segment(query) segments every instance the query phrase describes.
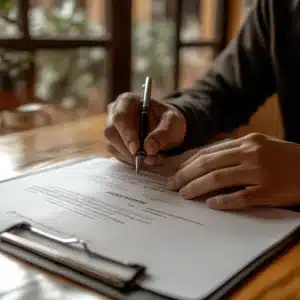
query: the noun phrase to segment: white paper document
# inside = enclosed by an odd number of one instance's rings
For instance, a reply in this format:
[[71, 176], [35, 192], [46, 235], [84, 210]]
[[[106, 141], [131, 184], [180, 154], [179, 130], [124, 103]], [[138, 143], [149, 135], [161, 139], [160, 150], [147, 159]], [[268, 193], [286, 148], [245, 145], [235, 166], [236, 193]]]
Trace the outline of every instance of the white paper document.
[[[277, 243], [293, 230], [300, 225], [300, 214], [277, 209], [255, 209], [245, 212], [222, 212], [209, 209], [205, 204], [197, 201], [187, 201], [165, 188], [166, 178], [158, 175], [143, 173], [137, 176], [134, 169], [115, 160], [96, 158], [86, 161], [1, 183], [0, 188], [1, 201], [0, 212], [5, 216], [6, 224], [9, 217], [29, 221], [33, 226], [46, 230], [54, 230], [69, 236], [76, 236], [86, 241], [94, 251], [118, 260], [144, 264], [147, 268], [147, 278], [140, 284], [145, 288], [174, 297], [189, 299], [200, 299], [207, 296], [260, 254]], [[0, 230], [5, 226], [0, 222]]]

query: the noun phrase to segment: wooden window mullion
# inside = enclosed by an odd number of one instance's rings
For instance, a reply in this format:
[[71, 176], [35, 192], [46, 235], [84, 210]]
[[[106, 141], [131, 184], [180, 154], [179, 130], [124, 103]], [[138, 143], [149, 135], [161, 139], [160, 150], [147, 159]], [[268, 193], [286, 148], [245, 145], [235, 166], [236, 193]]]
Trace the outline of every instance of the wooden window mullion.
[[35, 81], [36, 77], [35, 56], [35, 51], [31, 46], [30, 30], [29, 21], [29, 9], [30, 7], [29, 0], [19, 0], [18, 4], [19, 10], [20, 22], [23, 38], [24, 41], [27, 46], [28, 44], [28, 49], [25, 49], [32, 55], [32, 59], [30, 61], [28, 68], [25, 72], [24, 77], [25, 75], [26, 88], [26, 92], [25, 90], [26, 97], [25, 102], [29, 102], [33, 101], [35, 93]]
[[177, 89], [179, 85], [180, 77], [180, 50], [186, 48], [196, 48], [210, 47], [213, 51], [213, 57], [216, 57], [225, 47], [227, 43], [228, 38], [227, 34], [228, 30], [229, 0], [218, 0], [218, 7], [216, 13], [215, 28], [215, 32], [214, 37], [207, 40], [201, 38], [197, 41], [193, 41], [189, 42], [181, 41], [181, 32], [183, 13], [183, 0], [176, 0], [175, 23], [175, 47], [174, 70], [174, 88]]
[[132, 67], [131, 63], [132, 59], [131, 48], [132, 40], [131, 42], [132, 24], [132, 0], [107, 0], [108, 13], [110, 17], [109, 24], [111, 35], [109, 49], [110, 58], [108, 80], [109, 78], [108, 95], [108, 102], [111, 102], [115, 100], [119, 94], [130, 91], [131, 87], [131, 71]]
[[174, 56], [175, 54], [174, 61], [174, 77], [173, 79], [174, 89], [178, 89], [180, 76], [180, 60], [181, 40], [181, 32], [182, 16], [183, 0], [176, 0], [175, 21], [175, 43]]

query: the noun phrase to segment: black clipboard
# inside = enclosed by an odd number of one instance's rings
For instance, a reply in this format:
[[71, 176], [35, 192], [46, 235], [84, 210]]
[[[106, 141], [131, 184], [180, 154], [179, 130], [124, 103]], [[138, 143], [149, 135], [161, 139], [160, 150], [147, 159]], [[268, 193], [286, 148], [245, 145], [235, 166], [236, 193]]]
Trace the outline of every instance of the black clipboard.
[[[11, 224], [4, 230], [0, 234], [0, 250], [45, 270], [64, 277], [74, 282], [98, 292], [103, 296], [107, 296], [113, 299], [135, 300], [139, 299], [144, 300], [177, 300], [166, 295], [161, 295], [149, 290], [140, 288], [140, 283], [147, 274], [147, 267], [138, 263], [130, 263], [118, 261], [112, 258], [91, 251], [87, 243], [79, 238], [75, 237], [64, 237], [33, 227], [29, 222], [16, 222], [15, 224]], [[227, 299], [242, 284], [243, 284], [256, 272], [276, 258], [287, 249], [300, 241], [300, 227], [290, 233], [286, 238], [263, 253], [239, 272], [230, 278], [225, 284], [221, 286], [206, 298], [190, 299], [191, 300], [212, 300]], [[94, 262], [101, 260], [104, 264], [108, 264], [124, 269], [130, 270], [129, 275], [123, 276], [118, 276], [117, 272], [110, 272], [94, 266]], [[38, 173], [95, 158], [91, 157], [59, 164], [45, 169], [36, 170], [4, 181], [13, 180], [20, 177], [27, 176], [33, 173]], [[83, 257], [91, 263], [87, 264], [79, 260], [73, 259], [71, 249]]]

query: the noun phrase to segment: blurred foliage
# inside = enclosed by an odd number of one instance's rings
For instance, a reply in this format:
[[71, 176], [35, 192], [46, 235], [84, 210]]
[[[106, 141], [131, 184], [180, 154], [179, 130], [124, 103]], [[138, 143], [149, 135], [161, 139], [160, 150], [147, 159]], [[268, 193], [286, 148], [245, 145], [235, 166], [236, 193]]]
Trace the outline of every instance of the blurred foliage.
[[[81, 106], [85, 104], [88, 87], [96, 87], [101, 90], [106, 89], [106, 65], [107, 57], [104, 49], [94, 48], [87, 49], [37, 51], [35, 60], [38, 72], [36, 90], [37, 97], [44, 100], [57, 103], [67, 102], [71, 106]], [[134, 89], [139, 89], [147, 75], [152, 75], [155, 86], [159, 89], [170, 89], [172, 85], [172, 77], [173, 57], [174, 23], [170, 20], [163, 19], [153, 22], [151, 20], [138, 22], [133, 25], [133, 40], [132, 44], [133, 56], [133, 80]], [[35, 37], [41, 36], [55, 38], [75, 38], [80, 36], [98, 38], [106, 34], [105, 25], [98, 22], [91, 22], [83, 9], [77, 6], [78, 1], [64, 0], [61, 5], [50, 9], [44, 9], [38, 6], [31, 8], [29, 16], [31, 35]], [[0, 49], [0, 68], [4, 69], [17, 79], [21, 79], [32, 58], [27, 52], [13, 52]], [[4, 28], [4, 36], [16, 35], [18, 31], [18, 24], [12, 22], [13, 19], [17, 20], [17, 10], [11, 1], [0, 0], [1, 6], [6, 9], [4, 14], [0, 13], [0, 27]]]
[[[82, 49], [77, 49], [42, 51], [38, 52], [36, 61], [39, 74], [37, 88], [37, 96], [53, 103], [64, 102], [66, 105], [75, 107], [85, 105], [87, 89], [91, 87], [96, 87], [102, 90], [105, 86], [105, 50], [96, 48]], [[64, 1], [62, 7], [57, 7], [50, 10], [44, 10], [38, 7], [31, 10], [31, 33], [35, 36], [52, 36], [62, 38], [75, 38], [78, 36], [87, 36], [93, 33], [99, 36], [104, 32], [104, 25], [99, 23], [91, 23], [85, 15], [86, 11], [76, 6], [74, 1]]]
[[[97, 48], [82, 49], [78, 49], [64, 50], [38, 51], [35, 56], [35, 61], [38, 74], [36, 88], [36, 96], [41, 99], [54, 103], [65, 103], [69, 106], [74, 107], [85, 105], [85, 101], [87, 97], [86, 93], [89, 87], [96, 87], [101, 89], [104, 85], [105, 73], [105, 51]], [[85, 36], [91, 33], [102, 34], [104, 30], [102, 24], [91, 24], [85, 15], [85, 11], [75, 5], [75, 1], [65, 0], [62, 6], [51, 9], [44, 9], [40, 7], [31, 8], [29, 17], [30, 21], [30, 31], [32, 36], [50, 36], [48, 37], [70, 38], [78, 36]], [[17, 80], [21, 79], [31, 60], [32, 56], [25, 52], [13, 52], [9, 50], [0, 49], [0, 68], [6, 71]], [[0, 20], [5, 26], [4, 35], [9, 36], [16, 24], [12, 22], [11, 15], [16, 13], [16, 7], [11, 7], [0, 15]]]
[[11, 0], [0, 0], [0, 12], [2, 12], [6, 11], [10, 8], [11, 4]]
[[[6, 78], [11, 77], [18, 79], [28, 67], [30, 59], [30, 54], [23, 52], [9, 51], [5, 49], [0, 48], [0, 70], [1, 74], [6, 74], [5, 76]], [[13, 0], [0, 0], [0, 26], [1, 30], [0, 34], [5, 37], [9, 37], [17, 35], [19, 31], [19, 27], [15, 4]]]
[[96, 87], [100, 89], [105, 89], [105, 52], [101, 49], [85, 49], [41, 51], [37, 57], [37, 67], [39, 74], [39, 79], [37, 87], [37, 94], [41, 99], [45, 99], [53, 103], [59, 103], [63, 102], [67, 105], [73, 107], [84, 106], [87, 97], [86, 93], [89, 87]]
[[32, 57], [29, 53], [26, 52], [14, 51], [3, 49], [0, 48], [0, 69], [1, 71], [5, 71], [11, 76], [17, 80], [22, 77], [23, 73], [28, 69], [29, 64]]
[[133, 25], [133, 44], [132, 51], [133, 49], [134, 66], [133, 81], [136, 88], [141, 86], [146, 76], [151, 75], [156, 87], [160, 89], [164, 88], [165, 89], [170, 88], [172, 84], [170, 76], [173, 72], [172, 72], [174, 52], [173, 44], [174, 36], [174, 22], [169, 20], [164, 19], [153, 22], [149, 21], [142, 21]]

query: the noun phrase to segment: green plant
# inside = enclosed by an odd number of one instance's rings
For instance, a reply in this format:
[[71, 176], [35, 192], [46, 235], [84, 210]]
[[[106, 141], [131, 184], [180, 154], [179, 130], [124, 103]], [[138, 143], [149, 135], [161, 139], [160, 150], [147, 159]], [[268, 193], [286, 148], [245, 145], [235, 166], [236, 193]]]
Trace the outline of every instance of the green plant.
[[[0, 80], [3, 82], [12, 82], [16, 78], [18, 78], [23, 71], [28, 68], [29, 56], [27, 53], [18, 53], [10, 51], [0, 48], [0, 70], [1, 76]], [[13, 1], [9, 0], [0, 0], [0, 21], [1, 35], [7, 36], [10, 33], [14, 32], [19, 29], [19, 25], [16, 16], [15, 17], [16, 11], [13, 5]], [[1, 88], [4, 89], [9, 87], [2, 86]], [[11, 78], [14, 77], [14, 79]], [[11, 85], [11, 83], [8, 84]]]
[[139, 87], [143, 83], [145, 76], [149, 75], [153, 78], [155, 85], [158, 89], [167, 89], [171, 87], [170, 73], [172, 74], [174, 47], [173, 49], [174, 33], [174, 22], [166, 19], [162, 20], [158, 20], [153, 22], [151, 20], [147, 21], [141, 21], [133, 25], [133, 47], [134, 67], [133, 80], [135, 88]]
[[[20, 72], [28, 67], [28, 63], [30, 59], [30, 55], [28, 53], [24, 53], [9, 51], [0, 48], [0, 69], [9, 73], [13, 76], [18, 76]], [[6, 35], [16, 34], [19, 29], [19, 25], [18, 20], [16, 16], [16, 8], [13, 4], [13, 1], [9, 0], [0, 0], [0, 27], [2, 30], [1, 35], [8, 36]]]
[[11, 4], [11, 0], [0, 0], [0, 12], [2, 12], [8, 10], [8, 9]]

